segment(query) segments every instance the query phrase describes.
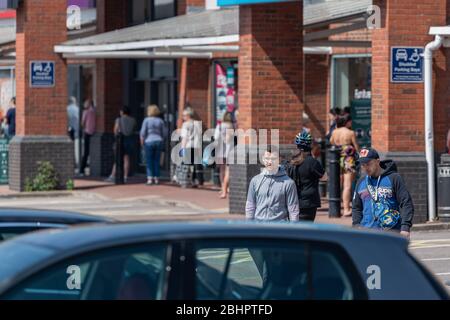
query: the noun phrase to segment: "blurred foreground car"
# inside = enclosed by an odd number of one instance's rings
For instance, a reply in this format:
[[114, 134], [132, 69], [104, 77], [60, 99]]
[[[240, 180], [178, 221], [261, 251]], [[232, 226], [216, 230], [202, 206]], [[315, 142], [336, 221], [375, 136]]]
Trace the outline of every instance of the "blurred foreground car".
[[262, 224], [243, 222], [197, 222], [193, 223], [136, 223], [81, 227], [28, 234], [0, 244], [0, 299], [55, 299], [84, 300], [146, 299], [253, 300], [301, 300], [316, 299], [339, 300], [372, 299], [448, 299], [443, 287], [408, 253], [406, 240], [395, 235], [359, 231], [342, 227], [311, 224]]
[[113, 222], [113, 220], [105, 217], [96, 216], [64, 211], [40, 210], [29, 209], [3, 208], [0, 211], [0, 242], [29, 232], [52, 228], [67, 228], [67, 227], [79, 224], [96, 223], [108, 223]]

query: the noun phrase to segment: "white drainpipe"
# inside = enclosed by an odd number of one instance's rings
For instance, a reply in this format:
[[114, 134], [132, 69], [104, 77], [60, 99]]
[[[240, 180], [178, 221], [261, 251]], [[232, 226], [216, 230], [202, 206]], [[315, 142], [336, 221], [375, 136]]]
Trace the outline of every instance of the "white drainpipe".
[[437, 219], [436, 210], [436, 205], [435, 196], [436, 192], [435, 187], [435, 167], [434, 144], [433, 112], [433, 73], [432, 69], [433, 65], [433, 51], [437, 50], [442, 46], [444, 38], [440, 35], [436, 35], [435, 40], [427, 44], [424, 52], [425, 86], [424, 90], [425, 102], [425, 137], [426, 155], [428, 178], [428, 203], [429, 221], [434, 221]]

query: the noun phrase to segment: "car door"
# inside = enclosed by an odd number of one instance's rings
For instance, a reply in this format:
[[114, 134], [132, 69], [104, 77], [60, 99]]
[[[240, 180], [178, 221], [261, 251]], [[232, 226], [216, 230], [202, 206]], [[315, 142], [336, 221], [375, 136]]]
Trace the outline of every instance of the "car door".
[[351, 259], [341, 247], [331, 243], [304, 241], [294, 241], [271, 239], [242, 239], [215, 239], [191, 241], [189, 247], [191, 252], [187, 255], [191, 260], [192, 270], [186, 274], [191, 278], [193, 283], [191, 295], [199, 300], [346, 300], [367, 299], [367, 292], [363, 281], [359, 276]]
[[168, 280], [172, 255], [172, 247], [170, 243], [164, 242], [152, 242], [143, 244], [110, 248], [74, 256], [36, 273], [7, 292], [2, 298], [16, 300], [157, 300], [166, 298], [168, 291]]

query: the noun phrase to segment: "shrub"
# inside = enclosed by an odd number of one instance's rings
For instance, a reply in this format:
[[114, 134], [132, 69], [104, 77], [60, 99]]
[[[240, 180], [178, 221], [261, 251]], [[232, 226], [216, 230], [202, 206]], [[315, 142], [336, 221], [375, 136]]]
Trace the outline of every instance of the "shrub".
[[59, 182], [57, 174], [52, 164], [46, 160], [42, 162], [38, 162], [38, 171], [36, 176], [31, 181], [28, 177], [25, 182], [25, 189], [27, 192], [44, 191], [49, 191], [56, 190], [58, 186]]

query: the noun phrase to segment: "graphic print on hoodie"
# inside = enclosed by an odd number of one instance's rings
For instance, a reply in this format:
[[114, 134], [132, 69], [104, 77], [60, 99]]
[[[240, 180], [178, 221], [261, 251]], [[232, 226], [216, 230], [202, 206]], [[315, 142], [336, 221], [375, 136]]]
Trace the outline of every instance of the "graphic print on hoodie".
[[[368, 228], [381, 229], [380, 225], [375, 219], [375, 213], [373, 209], [374, 203], [374, 199], [378, 197], [379, 202], [384, 203], [384, 205], [390, 209], [396, 210], [400, 212], [401, 218], [393, 230], [409, 231], [412, 225], [412, 221], [414, 213], [413, 203], [410, 195], [402, 178], [397, 172], [396, 164], [391, 160], [381, 161], [380, 165], [383, 170], [380, 178], [364, 177], [359, 180], [356, 187], [353, 199], [352, 214], [354, 226], [360, 226]], [[378, 191], [376, 196], [375, 190]]]
[[276, 174], [270, 174], [263, 172], [253, 178], [250, 183], [248, 193], [246, 205], [246, 218], [250, 220], [267, 221], [280, 221], [284, 220], [299, 221], [299, 205], [296, 187], [294, 181], [289, 178], [285, 171], [281, 166]]

